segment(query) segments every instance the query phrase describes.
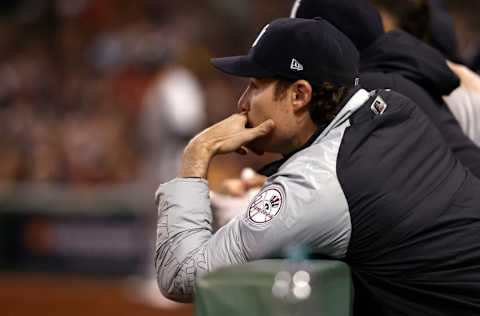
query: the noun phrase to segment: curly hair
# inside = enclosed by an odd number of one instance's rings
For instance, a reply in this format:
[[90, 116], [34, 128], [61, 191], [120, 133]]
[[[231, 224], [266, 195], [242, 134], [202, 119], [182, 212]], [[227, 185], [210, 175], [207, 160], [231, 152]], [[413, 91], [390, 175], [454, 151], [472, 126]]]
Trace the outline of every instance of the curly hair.
[[[309, 106], [309, 111], [312, 121], [318, 125], [330, 123], [336, 116], [343, 106], [342, 103], [346, 97], [350, 87], [344, 86], [340, 86], [330, 82], [325, 82], [318, 85], [312, 85], [313, 91], [311, 100]], [[284, 97], [287, 89], [295, 82], [283, 79], [278, 79], [275, 88], [275, 98], [280, 99]]]

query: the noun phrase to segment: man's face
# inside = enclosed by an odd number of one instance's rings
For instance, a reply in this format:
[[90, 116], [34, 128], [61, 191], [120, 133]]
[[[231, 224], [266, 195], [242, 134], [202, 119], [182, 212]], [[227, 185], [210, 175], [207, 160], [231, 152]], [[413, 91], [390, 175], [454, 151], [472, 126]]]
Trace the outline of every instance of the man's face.
[[287, 97], [276, 98], [275, 93], [275, 89], [276, 81], [252, 78], [243, 94], [238, 101], [238, 111], [246, 113], [248, 118], [247, 128], [256, 127], [266, 120], [271, 119], [275, 122], [275, 128], [272, 133], [264, 137], [257, 139], [246, 146], [257, 153], [263, 153], [264, 151], [273, 152], [282, 152], [288, 133], [292, 113], [287, 101]]

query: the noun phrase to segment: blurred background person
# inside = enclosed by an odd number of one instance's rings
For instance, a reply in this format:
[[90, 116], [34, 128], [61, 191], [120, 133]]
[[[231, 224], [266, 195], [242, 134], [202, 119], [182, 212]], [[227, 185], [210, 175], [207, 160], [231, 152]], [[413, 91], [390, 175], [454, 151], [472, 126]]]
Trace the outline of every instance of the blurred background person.
[[458, 45], [460, 61], [466, 65], [466, 66], [476, 72], [480, 72], [480, 42], [479, 38], [480, 30], [480, 22], [478, 18], [478, 13], [480, 9], [480, 2], [473, 0], [443, 0], [444, 7], [445, 7], [452, 18]]
[[[410, 0], [406, 1], [372, 0], [380, 11], [386, 32], [396, 29], [402, 29], [437, 49], [450, 61], [448, 65], [460, 79], [461, 85], [444, 98], [447, 104], [464, 131], [476, 145], [480, 147], [480, 77], [462, 63], [469, 65], [476, 70], [475, 62], [472, 56], [478, 54], [477, 36], [473, 35], [478, 27], [477, 19], [473, 19], [470, 12], [475, 12], [478, 1], [461, 1], [463, 6], [459, 7], [458, 2], [435, 0]], [[452, 17], [447, 9], [449, 9], [456, 18]], [[465, 10], [466, 6], [470, 9]]]
[[[148, 281], [153, 268], [151, 257], [156, 216], [153, 204], [154, 190], [160, 182], [176, 173], [179, 154], [189, 138], [206, 125], [230, 115], [236, 105], [231, 103], [243, 90], [243, 81], [227, 81], [204, 61], [214, 56], [229, 53], [253, 40], [252, 31], [286, 10], [288, 2], [208, 1], [181, 0], [173, 2], [150, 0], [132, 1], [120, 0], [13, 0], [0, 2], [0, 173], [0, 303], [4, 312], [17, 315], [36, 313], [53, 315], [69, 313], [114, 314], [135, 310], [136, 315], [163, 315], [161, 310], [171, 306], [161, 299], [157, 287], [151, 288]], [[211, 187], [220, 191], [223, 179], [239, 176], [245, 165], [260, 165], [268, 159], [251, 155], [246, 159], [229, 155], [214, 160], [211, 170]], [[193, 314], [189, 306], [166, 312], [170, 315]], [[40, 281], [29, 283], [31, 276], [27, 272], [42, 276]], [[84, 298], [76, 307], [71, 298], [80, 296]], [[60, 286], [67, 281], [70, 285], [68, 291]], [[43, 298], [28, 305], [34, 297]], [[112, 303], [106, 308], [105, 299]]]

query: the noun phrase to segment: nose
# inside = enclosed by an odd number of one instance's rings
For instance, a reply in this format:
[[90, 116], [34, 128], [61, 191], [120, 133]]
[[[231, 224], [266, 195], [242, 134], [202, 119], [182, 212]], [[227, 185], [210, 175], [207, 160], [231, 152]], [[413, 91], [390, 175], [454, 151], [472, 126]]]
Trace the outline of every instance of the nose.
[[237, 108], [238, 112], [242, 113], [243, 112], [248, 112], [249, 108], [249, 98], [248, 96], [249, 92], [249, 88], [247, 87], [239, 99], [237, 103]]

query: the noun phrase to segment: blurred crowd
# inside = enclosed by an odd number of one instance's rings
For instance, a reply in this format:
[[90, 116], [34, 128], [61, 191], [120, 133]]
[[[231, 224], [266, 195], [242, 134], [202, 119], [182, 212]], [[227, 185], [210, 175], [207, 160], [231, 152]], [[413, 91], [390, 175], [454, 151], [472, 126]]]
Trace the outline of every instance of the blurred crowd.
[[[288, 12], [289, 2], [226, 1], [216, 0], [204, 1], [182, 0], [177, 1], [149, 0], [134, 1], [120, 0], [10, 0], [0, 4], [0, 135], [0, 183], [11, 185], [36, 182], [84, 185], [126, 183], [141, 179], [158, 183], [174, 176], [177, 168], [178, 157], [186, 143], [194, 134], [209, 124], [225, 117], [235, 110], [235, 101], [243, 86], [243, 82], [229, 81], [212, 69], [208, 62], [211, 57], [231, 53], [252, 40], [252, 31], [269, 19]], [[235, 172], [241, 168], [233, 157], [232, 163], [226, 164]]]
[[[293, 1], [215, 0], [181, 0], [175, 1], [153, 0], [8, 0], [0, 4], [0, 184], [41, 182], [84, 185], [124, 183], [141, 179], [157, 183], [175, 176], [178, 158], [187, 141], [202, 128], [231, 114], [235, 109], [235, 103], [242, 90], [244, 82], [227, 78], [208, 64], [209, 58], [239, 52], [253, 40], [257, 29], [273, 18], [287, 15]], [[449, 1], [458, 40], [459, 59], [477, 71], [480, 67], [477, 10], [468, 10], [475, 1]], [[246, 160], [229, 157], [229, 163], [214, 163], [211, 180], [238, 175], [242, 165], [257, 165], [264, 160], [252, 157]]]

